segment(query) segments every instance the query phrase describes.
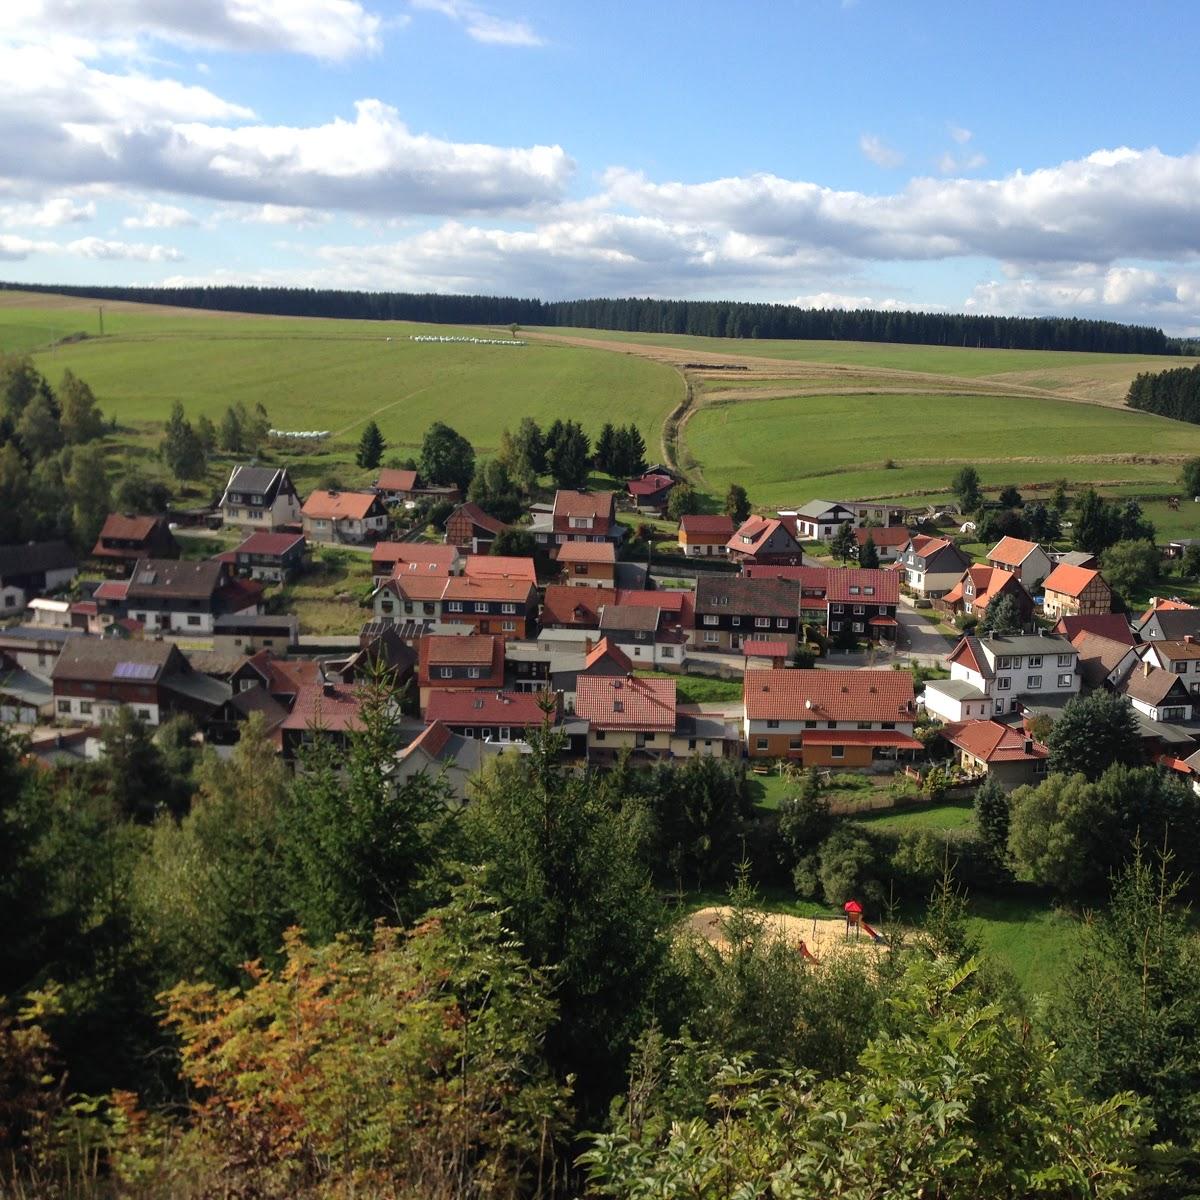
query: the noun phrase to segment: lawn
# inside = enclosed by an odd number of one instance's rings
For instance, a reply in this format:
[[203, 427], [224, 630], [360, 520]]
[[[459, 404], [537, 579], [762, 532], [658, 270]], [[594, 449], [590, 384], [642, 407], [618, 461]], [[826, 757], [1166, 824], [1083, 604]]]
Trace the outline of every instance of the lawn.
[[[976, 463], [985, 485], [1044, 483], [1063, 477], [1074, 483], [1105, 482], [1168, 486], [1178, 474], [1180, 458], [1200, 453], [1200, 428], [1148, 414], [1058, 400], [1002, 396], [911, 395], [832, 395], [754, 399], [702, 406], [684, 429], [687, 451], [702, 467], [708, 490], [719, 495], [735, 480], [747, 487], [755, 504], [801, 503], [814, 496], [856, 497], [921, 495], [945, 490], [958, 463]], [[897, 466], [884, 470], [889, 459]]]
[[1029, 889], [1004, 897], [972, 897], [969, 902], [968, 927], [985, 954], [1007, 967], [1014, 975], [1028, 994], [1053, 991], [1061, 981], [1080, 939], [1081, 928], [1077, 918], [1052, 909], [1048, 900]]
[[741, 680], [727, 680], [694, 675], [685, 675], [669, 672], [639, 670], [634, 673], [641, 678], [670, 678], [676, 681], [676, 695], [678, 703], [699, 704], [736, 704], [742, 700], [743, 686]]
[[870, 825], [871, 830], [899, 832], [924, 829], [939, 830], [960, 829], [971, 825], [973, 818], [973, 807], [971, 801], [959, 801], [943, 804], [931, 804], [919, 808], [899, 810], [887, 810], [856, 815], [851, 819]]
[[312, 568], [278, 590], [278, 611], [294, 612], [299, 619], [301, 634], [327, 634], [346, 635], [357, 634], [363, 622], [371, 618], [371, 611], [360, 604], [371, 583], [371, 567], [369, 557], [340, 548], [315, 551]]

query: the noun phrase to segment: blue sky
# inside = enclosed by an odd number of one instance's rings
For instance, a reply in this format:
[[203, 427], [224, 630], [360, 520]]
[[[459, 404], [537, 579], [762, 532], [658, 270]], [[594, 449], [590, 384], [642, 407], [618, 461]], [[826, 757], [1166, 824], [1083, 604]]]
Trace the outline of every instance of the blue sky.
[[0, 23], [0, 276], [40, 282], [230, 282], [567, 296], [643, 294], [1026, 313], [1063, 312], [1149, 322], [1176, 332], [1200, 332], [1200, 170], [1193, 63], [1200, 8], [1185, 3], [902, 3], [883, 0], [794, 0], [769, 4], [600, 4], [423, 0], [4, 0]]

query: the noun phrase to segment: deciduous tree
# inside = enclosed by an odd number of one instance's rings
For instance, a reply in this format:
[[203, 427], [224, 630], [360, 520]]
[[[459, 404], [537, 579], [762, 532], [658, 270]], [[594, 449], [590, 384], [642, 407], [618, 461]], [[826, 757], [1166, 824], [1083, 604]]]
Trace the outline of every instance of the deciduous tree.
[[724, 504], [724, 511], [733, 521], [736, 526], [744, 522], [750, 516], [751, 508], [746, 489], [740, 484], [732, 483], [727, 491]]
[[435, 422], [429, 426], [423, 439], [420, 456], [420, 473], [427, 483], [443, 486], [454, 486], [465, 493], [475, 472], [475, 451], [467, 439], [442, 422]]

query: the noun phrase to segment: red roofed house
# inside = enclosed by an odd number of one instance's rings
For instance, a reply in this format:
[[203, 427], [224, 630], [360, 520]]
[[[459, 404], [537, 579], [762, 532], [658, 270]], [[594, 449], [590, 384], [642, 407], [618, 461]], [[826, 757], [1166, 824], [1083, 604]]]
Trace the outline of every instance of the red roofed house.
[[312, 540], [328, 543], [359, 543], [378, 539], [387, 532], [389, 516], [382, 500], [376, 493], [370, 492], [316, 490], [309, 495], [301, 510], [304, 534]]
[[458, 487], [429, 485], [423, 484], [416, 470], [399, 468], [382, 468], [372, 488], [389, 506], [408, 504], [423, 499], [438, 500], [456, 503], [462, 498]]
[[599, 588], [612, 588], [615, 583], [616, 561], [616, 546], [611, 542], [577, 542], [564, 543], [557, 551], [556, 560], [563, 569], [563, 573], [568, 586]]
[[855, 527], [853, 530], [859, 554], [869, 539], [874, 543], [880, 562], [893, 562], [898, 558], [901, 550], [911, 538], [909, 530], [902, 525], [885, 527]]
[[562, 629], [566, 628], [599, 629], [599, 608], [616, 603], [617, 591], [610, 588], [588, 589], [573, 587], [563, 584], [550, 584], [545, 589], [540, 617], [540, 623], [543, 629]]
[[470, 555], [465, 559], [462, 574], [473, 579], [498, 578], [508, 578], [527, 582], [533, 585], [537, 584], [536, 564], [530, 557], [487, 554], [485, 555]]
[[1112, 611], [1112, 590], [1099, 571], [1059, 563], [1044, 581], [1044, 616], [1054, 619], [1070, 616], [1108, 613]]
[[934, 602], [936, 608], [956, 615], [963, 613], [983, 618], [989, 606], [1003, 596], [1011, 597], [1023, 627], [1031, 621], [1034, 607], [1033, 600], [1016, 572], [989, 566], [974, 565], [968, 568], [956, 585], [944, 596]]
[[959, 766], [971, 776], [986, 776], [997, 781], [1006, 792], [1020, 786], [1039, 782], [1047, 774], [1049, 754], [1047, 747], [1026, 734], [1022, 728], [1005, 725], [990, 719], [950, 723], [943, 728], [942, 734], [958, 752]]
[[464, 558], [455, 546], [420, 542], [413, 543], [382, 541], [373, 545], [371, 559], [373, 580], [377, 587], [393, 574], [400, 575], [422, 574], [432, 576], [447, 576], [462, 573]]
[[732, 519], [728, 516], [685, 515], [680, 522], [676, 540], [686, 557], [725, 557], [728, 553], [728, 543], [734, 532]]
[[1136, 644], [1137, 640], [1125, 615], [1116, 613], [1061, 616], [1051, 632], [1063, 635], [1073, 642], [1078, 634], [1087, 632], [1132, 646]]
[[432, 691], [445, 689], [501, 689], [504, 681], [504, 639], [498, 636], [482, 635], [430, 635], [420, 639], [418, 665], [419, 703], [424, 712]]
[[464, 554], [486, 554], [499, 533], [506, 528], [505, 524], [490, 515], [473, 502], [467, 502], [457, 506], [447, 519], [445, 526], [445, 543], [456, 547]]
[[1054, 568], [1054, 563], [1042, 547], [1036, 543], [1021, 539], [1005, 536], [987, 553], [987, 565], [993, 568], [1015, 574], [1028, 592], [1032, 595], [1040, 591], [1041, 585]]
[[359, 686], [326, 680], [319, 675], [315, 678], [304, 680], [294, 698], [291, 709], [277, 728], [276, 737], [284, 760], [290, 763], [299, 758], [302, 747], [320, 739], [343, 745], [351, 732], [361, 730], [361, 694]]
[[616, 520], [615, 494], [611, 492], [585, 492], [569, 489], [559, 489], [555, 495], [551, 516], [550, 530], [535, 530], [535, 538], [544, 543], [560, 545], [568, 541], [620, 541], [626, 531]]
[[587, 756], [604, 761], [614, 758], [624, 750], [664, 758], [670, 755], [671, 741], [677, 722], [675, 681], [670, 679], [581, 675], [576, 682], [575, 716], [588, 722]]
[[[438, 721], [455, 733], [468, 738], [478, 738], [486, 742], [506, 743], [527, 741], [529, 732], [540, 728], [546, 716], [541, 706], [547, 693], [494, 690], [442, 690], [432, 691], [425, 711], [426, 723]], [[551, 723], [555, 723], [557, 706], [551, 716]]]
[[302, 534], [264, 532], [251, 533], [234, 551], [234, 567], [237, 573], [259, 581], [283, 582], [304, 569], [307, 546], [306, 540]]
[[636, 510], [640, 511], [647, 510], [661, 514], [665, 511], [670, 492], [676, 481], [669, 475], [653, 473], [648, 473], [628, 482], [627, 488]]
[[780, 518], [770, 518], [752, 515], [735, 531], [726, 544], [728, 556], [735, 561], [752, 561], [756, 563], [778, 563], [799, 566], [803, 565], [803, 553], [800, 544]]
[[922, 744], [913, 737], [916, 708], [911, 675], [907, 672], [872, 670], [751, 669], [745, 672], [743, 733], [749, 757], [799, 759], [805, 767], [865, 768], [871, 766], [877, 753], [894, 759], [901, 750], [922, 750]]
[[883, 569], [771, 566], [745, 563], [742, 569], [743, 578], [755, 580], [783, 580], [800, 584], [800, 618], [803, 623], [818, 626], [832, 633], [838, 632], [843, 622], [850, 621], [854, 632], [874, 640], [892, 640], [899, 625], [895, 614], [899, 601], [899, 577], [895, 571]]
[[106, 519], [91, 554], [108, 574], [126, 575], [140, 557], [150, 557], [163, 559], [180, 557], [180, 546], [170, 531], [166, 516], [142, 516], [111, 513]]
[[537, 588], [528, 579], [502, 576], [474, 578], [464, 575], [443, 577], [404, 572], [386, 579], [376, 590], [373, 597], [376, 618], [385, 621], [416, 620], [430, 622], [434, 632], [460, 633], [463, 626], [470, 626], [474, 632], [520, 638], [529, 637], [537, 612]]

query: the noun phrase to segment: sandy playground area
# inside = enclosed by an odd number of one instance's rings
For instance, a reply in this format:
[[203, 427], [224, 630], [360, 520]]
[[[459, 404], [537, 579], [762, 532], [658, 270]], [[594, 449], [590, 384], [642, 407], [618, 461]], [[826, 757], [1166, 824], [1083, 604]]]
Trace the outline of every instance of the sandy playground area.
[[[828, 955], [864, 949], [888, 949], [885, 942], [876, 943], [864, 932], [846, 939], [846, 923], [844, 919], [801, 918], [783, 914], [763, 913], [767, 923], [767, 930], [798, 948], [801, 940], [818, 960]], [[731, 911], [730, 906], [711, 906], [696, 911], [687, 920], [686, 927], [720, 948], [725, 942], [722, 924]]]

